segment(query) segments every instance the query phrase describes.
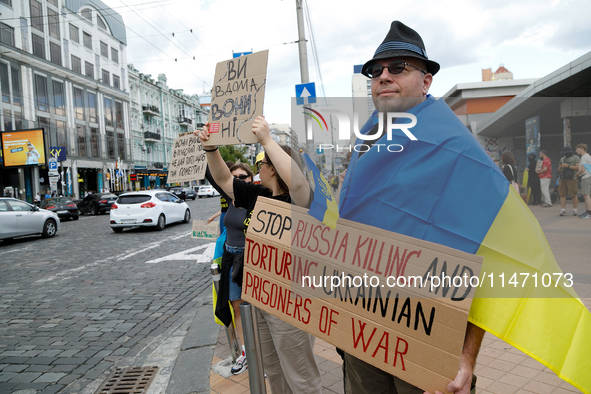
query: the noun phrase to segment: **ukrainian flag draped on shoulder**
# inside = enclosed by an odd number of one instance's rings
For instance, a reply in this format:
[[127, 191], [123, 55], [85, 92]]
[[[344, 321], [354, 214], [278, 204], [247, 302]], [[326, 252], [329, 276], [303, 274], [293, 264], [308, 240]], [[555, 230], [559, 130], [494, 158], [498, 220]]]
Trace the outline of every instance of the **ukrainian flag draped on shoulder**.
[[[538, 287], [534, 288], [531, 278], [527, 286], [512, 289], [511, 298], [503, 298], [498, 280], [494, 288], [488, 280], [477, 291], [470, 311], [469, 320], [543, 363], [563, 379], [586, 393], [591, 393], [591, 314], [563, 278], [557, 287], [542, 288], [541, 279], [544, 273], [554, 274], [561, 272], [537, 220], [486, 152], [451, 110], [444, 101], [428, 97], [425, 101], [408, 111], [417, 117], [417, 125], [410, 130], [419, 141], [411, 141], [401, 132], [394, 131], [390, 142], [385, 134], [376, 144], [397, 144], [403, 147], [402, 152], [394, 153], [375, 145], [360, 157], [358, 152], [353, 153], [341, 190], [339, 210], [340, 217], [444, 245], [483, 257], [482, 275], [505, 273], [505, 282], [515, 273], [537, 274]], [[377, 122], [378, 118], [376, 112], [360, 131], [365, 135]]]

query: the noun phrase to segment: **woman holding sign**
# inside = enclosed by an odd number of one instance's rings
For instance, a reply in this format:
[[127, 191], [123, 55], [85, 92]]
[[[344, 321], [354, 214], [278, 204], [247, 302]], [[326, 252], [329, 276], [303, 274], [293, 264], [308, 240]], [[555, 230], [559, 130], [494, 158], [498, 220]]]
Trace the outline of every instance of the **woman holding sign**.
[[[291, 156], [291, 149], [279, 145], [271, 138], [269, 126], [264, 117], [260, 116], [253, 122], [252, 131], [265, 151], [265, 159], [258, 164], [261, 184], [247, 183], [232, 177], [216, 147], [208, 144], [209, 137], [208, 124], [200, 131], [193, 132], [199, 136], [206, 152], [209, 168], [215, 181], [234, 202], [236, 207], [245, 207], [247, 212], [243, 230], [246, 232], [258, 196], [267, 197], [307, 207], [312, 200], [312, 193], [305, 177]], [[257, 310], [257, 317], [265, 372], [267, 375], [272, 393], [321, 393], [322, 389], [320, 373], [313, 354], [314, 337], [265, 312]], [[233, 279], [241, 282], [241, 277]]]

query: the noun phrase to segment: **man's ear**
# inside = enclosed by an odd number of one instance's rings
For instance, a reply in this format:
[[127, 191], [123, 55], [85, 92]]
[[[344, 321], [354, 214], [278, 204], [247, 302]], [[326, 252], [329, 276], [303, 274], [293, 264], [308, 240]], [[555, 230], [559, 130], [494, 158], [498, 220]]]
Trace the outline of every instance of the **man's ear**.
[[431, 85], [433, 80], [433, 75], [429, 73], [423, 76], [423, 95], [426, 96]]

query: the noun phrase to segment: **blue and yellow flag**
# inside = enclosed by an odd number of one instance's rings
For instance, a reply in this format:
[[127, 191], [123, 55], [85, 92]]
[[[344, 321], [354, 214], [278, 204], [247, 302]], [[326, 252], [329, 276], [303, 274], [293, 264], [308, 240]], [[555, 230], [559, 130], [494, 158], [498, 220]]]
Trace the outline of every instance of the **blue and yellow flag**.
[[[358, 152], [353, 153], [341, 190], [339, 211], [340, 217], [444, 245], [484, 257], [481, 273], [484, 285], [478, 289], [470, 311], [469, 321], [490, 332], [544, 364], [560, 377], [586, 393], [591, 393], [591, 315], [562, 275], [556, 288], [554, 281], [561, 272], [537, 220], [489, 156], [444, 101], [428, 97], [425, 101], [408, 111], [417, 117], [417, 124], [411, 131], [418, 141], [411, 141], [401, 132], [393, 131], [390, 141], [385, 134], [377, 143], [403, 146], [402, 152], [393, 153], [375, 146], [360, 157]], [[378, 120], [375, 112], [360, 132], [367, 133]], [[518, 275], [518, 286], [508, 285], [514, 273]], [[553, 285], [546, 287], [542, 282], [543, 277], [547, 281], [550, 275]], [[505, 273], [505, 288], [501, 287], [499, 275]], [[525, 274], [531, 279], [521, 288]], [[489, 278], [490, 273], [497, 281], [492, 283]]]
[[330, 186], [310, 157], [306, 153], [302, 154], [307, 168], [312, 174], [312, 178], [311, 180], [314, 191], [314, 198], [308, 213], [312, 216], [333, 229], [335, 229], [337, 221], [339, 216], [337, 203], [331, 193]]

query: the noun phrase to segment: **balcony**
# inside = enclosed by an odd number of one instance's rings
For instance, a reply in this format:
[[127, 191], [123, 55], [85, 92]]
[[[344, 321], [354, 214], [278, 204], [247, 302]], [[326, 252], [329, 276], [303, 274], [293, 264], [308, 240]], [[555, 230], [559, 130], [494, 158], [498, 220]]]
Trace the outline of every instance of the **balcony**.
[[160, 115], [160, 111], [158, 107], [151, 105], [143, 105], [142, 108], [143, 114], [151, 116], [156, 116]]
[[159, 162], [154, 162], [153, 164], [154, 168], [161, 169], [165, 168], [164, 167], [163, 163]]
[[192, 124], [192, 119], [181, 116], [178, 119], [178, 123], [182, 126], [188, 126]]
[[161, 141], [161, 137], [160, 134], [155, 133], [151, 132], [145, 132], [144, 134], [144, 138], [145, 142], [159, 142]]

